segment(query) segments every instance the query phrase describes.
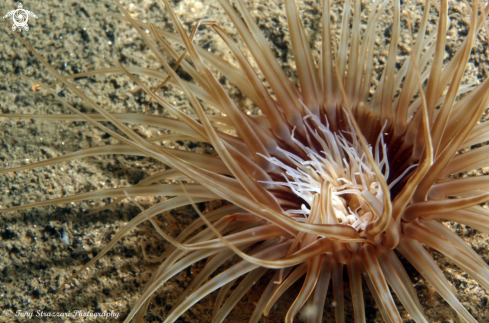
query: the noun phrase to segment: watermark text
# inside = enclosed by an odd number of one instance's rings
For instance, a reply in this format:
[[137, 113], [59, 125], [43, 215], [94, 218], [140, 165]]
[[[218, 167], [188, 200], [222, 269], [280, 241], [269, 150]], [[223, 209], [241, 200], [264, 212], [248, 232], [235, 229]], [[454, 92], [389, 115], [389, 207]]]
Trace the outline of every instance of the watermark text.
[[68, 317], [79, 318], [83, 317], [88, 318], [97, 318], [99, 317], [108, 319], [113, 318], [117, 319], [121, 315], [117, 312], [113, 311], [102, 312], [98, 312], [79, 310], [69, 311], [65, 312], [47, 311], [40, 310], [32, 311], [23, 311], [19, 310], [15, 311], [9, 310], [4, 310], [2, 314], [12, 318], [15, 317], [32, 319], [34, 317], [40, 317], [45, 318], [54, 317]]

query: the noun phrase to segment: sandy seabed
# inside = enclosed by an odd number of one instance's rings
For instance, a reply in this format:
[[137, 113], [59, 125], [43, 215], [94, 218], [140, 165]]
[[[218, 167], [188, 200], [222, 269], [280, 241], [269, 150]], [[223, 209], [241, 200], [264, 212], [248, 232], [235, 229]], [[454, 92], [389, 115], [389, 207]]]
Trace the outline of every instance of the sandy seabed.
[[[146, 282], [159, 264], [148, 261], [143, 257], [142, 248], [151, 256], [159, 256], [168, 245], [148, 223], [142, 224], [125, 237], [105, 256], [93, 266], [81, 272], [69, 284], [62, 286], [68, 277], [100, 252], [118, 230], [140, 212], [134, 204], [126, 201], [110, 209], [90, 215], [86, 214], [105, 205], [109, 200], [94, 200], [32, 209], [2, 214], [0, 220], [0, 311], [0, 322], [25, 322], [31, 315], [50, 322], [121, 322], [138, 298]], [[30, 30], [21, 34], [55, 68], [64, 75], [114, 66], [114, 58], [126, 66], [133, 65], [159, 69], [154, 56], [131, 26], [103, 13], [118, 11], [112, 1], [24, 1], [24, 7], [37, 15], [39, 19], [29, 18]], [[72, 161], [25, 171], [0, 174], [1, 208], [9, 207], [106, 188], [122, 187], [134, 184], [165, 166], [147, 158], [109, 155]], [[0, 168], [14, 167], [58, 156], [85, 148], [119, 143], [115, 139], [86, 123], [10, 118], [0, 118]], [[69, 113], [56, 99], [35, 86], [39, 82], [52, 84], [54, 79], [13, 35], [8, 25], [0, 19], [0, 112], [28, 114], [47, 113]], [[110, 112], [143, 112], [148, 97], [125, 76], [112, 74], [79, 79], [75, 84]], [[271, 41], [278, 58], [282, 60], [287, 73], [294, 78], [294, 65], [291, 51], [287, 50], [288, 40], [286, 22], [280, 7], [273, 3], [268, 7], [257, 4], [249, 4], [251, 11]], [[479, 322], [489, 322], [488, 295], [476, 282], [439, 254], [436, 259], [447, 277], [459, 294], [462, 303]], [[145, 319], [149, 322], [161, 322], [185, 288], [205, 263], [198, 263], [175, 277], [159, 289]], [[407, 267], [430, 322], [459, 322], [449, 305], [411, 267]], [[235, 31], [215, 1], [182, 0], [175, 5], [177, 13], [188, 26], [197, 19], [207, 17], [219, 21], [231, 34]], [[123, 5], [138, 19], [175, 31], [161, 5], [152, 1], [122, 1]], [[174, 237], [196, 216], [190, 207], [169, 212], [159, 217], [158, 222]], [[447, 223], [458, 233], [489, 263], [488, 237], [466, 226]], [[266, 282], [262, 280], [256, 290], [246, 295], [229, 317], [228, 322], [247, 322]], [[467, 78], [477, 79], [486, 76], [488, 51], [483, 37], [474, 50]], [[211, 322], [214, 292], [180, 318], [179, 322]], [[196, 40], [201, 45], [230, 59], [215, 35], [202, 30]], [[263, 322], [281, 322], [294, 297], [288, 292]], [[311, 1], [302, 6], [307, 27], [318, 31], [318, 3]], [[89, 107], [58, 84], [55, 91], [83, 112], [90, 112]], [[210, 147], [189, 142], [165, 142], [166, 146], [203, 152], [213, 152]], [[367, 322], [382, 322], [381, 317], [371, 298], [366, 291]], [[184, 109], [189, 106], [180, 91], [169, 88], [164, 92], [170, 101]], [[132, 124], [134, 130], [146, 137], [165, 133], [164, 129], [154, 129]], [[250, 103], [225, 81], [232, 97], [243, 108]], [[4, 0], [0, 5], [2, 15], [18, 7], [18, 2]], [[329, 294], [324, 322], [334, 322], [332, 298]], [[136, 200], [146, 208], [161, 199], [152, 197], [141, 197]], [[456, 47], [458, 35], [463, 33], [464, 25], [455, 26], [451, 44]], [[152, 104], [147, 112], [168, 115], [160, 106]], [[157, 81], [142, 78], [151, 88], [157, 87]], [[411, 322], [406, 312], [400, 311], [406, 322]], [[352, 319], [351, 308], [347, 308], [347, 319]], [[347, 307], [349, 302], [349, 291], [345, 291]], [[55, 301], [55, 293], [61, 289], [59, 299]]]

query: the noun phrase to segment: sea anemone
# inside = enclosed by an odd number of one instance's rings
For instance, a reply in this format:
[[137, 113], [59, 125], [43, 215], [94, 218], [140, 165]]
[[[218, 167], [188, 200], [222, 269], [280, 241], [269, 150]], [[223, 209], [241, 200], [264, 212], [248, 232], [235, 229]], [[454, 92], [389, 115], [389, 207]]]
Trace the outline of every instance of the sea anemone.
[[[457, 295], [426, 248], [442, 253], [489, 291], [489, 267], [478, 254], [440, 220], [456, 222], [489, 234], [489, 211], [481, 205], [489, 199], [487, 175], [467, 176], [468, 171], [489, 167], [489, 149], [481, 144], [488, 140], [489, 124], [479, 122], [489, 100], [489, 80], [474, 84], [463, 84], [464, 73], [477, 34], [484, 25], [489, 8], [474, 0], [468, 9], [470, 25], [467, 34], [451, 57], [445, 58], [449, 15], [448, 1], [425, 1], [423, 17], [415, 21], [407, 9], [402, 14], [400, 1], [375, 0], [365, 8], [360, 0], [345, 1], [339, 29], [332, 29], [331, 0], [323, 0], [321, 18], [321, 48], [312, 49], [294, 0], [284, 0], [298, 84], [288, 78], [243, 1], [218, 0], [246, 45], [246, 54], [217, 22], [205, 18], [195, 23], [190, 33], [178, 19], [168, 0], [162, 0], [178, 34], [136, 20], [117, 2], [121, 15], [107, 14], [129, 22], [137, 31], [166, 72], [115, 63], [117, 67], [63, 77], [17, 33], [17, 37], [63, 85], [79, 97], [97, 113], [82, 113], [61, 96], [56, 99], [73, 112], [65, 115], [5, 115], [1, 116], [90, 122], [123, 144], [84, 149], [68, 155], [13, 168], [2, 169], [0, 173], [15, 172], [101, 154], [123, 154], [149, 157], [171, 167], [155, 173], [131, 187], [109, 189], [1, 209], [1, 213], [95, 198], [117, 198], [114, 203], [144, 195], [171, 197], [146, 209], [134, 201], [141, 210], [84, 268], [88, 268], [106, 254], [126, 233], [148, 220], [160, 235], [172, 244], [159, 258], [161, 265], [155, 271], [125, 320], [142, 321], [153, 296], [166, 282], [190, 265], [206, 259], [205, 265], [167, 314], [164, 322], [174, 322], [198, 301], [217, 290], [212, 322], [221, 322], [261, 277], [269, 279], [249, 321], [257, 323], [296, 282], [303, 282], [284, 318], [291, 323], [302, 308], [309, 322], [321, 322], [329, 285], [333, 295], [336, 322], [345, 322], [345, 302], [343, 273], [346, 268], [355, 322], [366, 322], [362, 280], [366, 283], [385, 322], [402, 322], [393, 293], [415, 322], [428, 322], [404, 264], [410, 263], [465, 322], [477, 322], [458, 300]], [[154, 101], [172, 114], [172, 118], [152, 114], [110, 113], [68, 79], [103, 73], [124, 73]], [[216, 156], [171, 149], [157, 144], [162, 138], [144, 138], [126, 124], [134, 123], [172, 130], [172, 140], [191, 140], [211, 144]], [[159, 214], [186, 205], [194, 205], [199, 216], [174, 239], [155, 220]], [[208, 28], [220, 37], [234, 57], [234, 65], [192, 43], [198, 28]], [[373, 64], [380, 48], [376, 41], [377, 23], [386, 8], [391, 11], [390, 39], [383, 66]], [[156, 91], [170, 82], [184, 92], [193, 111], [185, 114]], [[253, 104], [258, 113], [250, 114], [236, 105], [215, 74], [225, 75]], [[406, 28], [412, 45], [401, 63], [397, 58], [402, 27]], [[202, 214], [196, 204], [215, 200], [224, 201], [220, 206]], [[160, 79], [161, 85], [152, 90], [136, 75]], [[437, 17], [437, 26], [427, 33], [431, 18]], [[171, 66], [162, 51], [172, 56], [175, 63]], [[49, 93], [55, 93], [51, 86], [40, 84]]]

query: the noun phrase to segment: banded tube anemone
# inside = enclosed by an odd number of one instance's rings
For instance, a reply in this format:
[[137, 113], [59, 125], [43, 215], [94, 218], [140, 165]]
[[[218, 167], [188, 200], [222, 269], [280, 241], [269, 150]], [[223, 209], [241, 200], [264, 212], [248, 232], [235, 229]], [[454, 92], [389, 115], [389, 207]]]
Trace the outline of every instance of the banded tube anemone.
[[[485, 26], [489, 6], [474, 0], [468, 10], [470, 26], [458, 49], [446, 59], [449, 0], [424, 1], [424, 12], [412, 33], [412, 19], [408, 12], [402, 18], [400, 1], [375, 0], [365, 10], [360, 0], [345, 1], [339, 29], [332, 29], [331, 1], [323, 0], [320, 50], [312, 50], [294, 0], [283, 1], [297, 74], [297, 85], [289, 79], [242, 0], [218, 0], [246, 46], [247, 55], [215, 20], [200, 19], [189, 32], [177, 17], [168, 0], [162, 1], [178, 33], [174, 34], [135, 19], [117, 2], [121, 15], [107, 14], [132, 24], [165, 72], [115, 62], [117, 67], [64, 77], [17, 33], [17, 37], [59, 82], [78, 96], [97, 113], [82, 113], [61, 97], [56, 97], [72, 114], [50, 116], [36, 115], [1, 115], [7, 117], [87, 121], [122, 142], [118, 145], [91, 148], [24, 166], [0, 170], [4, 174], [106, 153], [145, 156], [169, 165], [169, 169], [156, 172], [132, 187], [109, 189], [1, 209], [2, 213], [93, 198], [116, 198], [115, 203], [134, 196], [163, 196], [168, 198], [140, 212], [83, 268], [88, 268], [104, 256], [126, 233], [148, 220], [160, 235], [172, 245], [159, 257], [161, 261], [125, 320], [141, 321], [150, 304], [152, 295], [177, 273], [202, 260], [207, 262], [163, 320], [174, 322], [201, 299], [218, 290], [211, 321], [221, 322], [261, 277], [269, 278], [249, 322], [258, 322], [297, 281], [302, 283], [284, 319], [291, 323], [303, 307], [308, 322], [321, 322], [328, 292], [333, 294], [336, 323], [345, 321], [345, 302], [343, 272], [347, 273], [355, 322], [366, 322], [363, 285], [368, 287], [385, 322], [402, 322], [393, 294], [415, 322], [428, 322], [404, 264], [410, 263], [455, 311], [462, 321], [477, 322], [461, 302], [426, 248], [443, 254], [489, 291], [489, 266], [475, 251], [439, 220], [456, 222], [489, 234], [489, 211], [481, 205], [489, 199], [487, 176], [467, 176], [465, 172], [489, 166], [488, 148], [480, 144], [488, 140], [489, 124], [479, 122], [489, 100], [489, 80], [463, 85], [464, 72], [476, 37]], [[101, 73], [123, 73], [154, 101], [172, 114], [172, 118], [149, 114], [109, 113], [69, 79]], [[201, 214], [174, 239], [155, 219], [159, 214], [179, 207], [214, 200], [227, 201], [221, 206]], [[211, 144], [217, 156], [175, 150], [156, 144], [162, 138], [143, 138], [126, 124], [135, 123], [172, 130], [172, 139], [197, 141]], [[184, 113], [141, 80], [140, 76], [152, 77], [182, 89], [190, 104], [193, 113]], [[234, 56], [235, 66], [192, 42], [198, 28], [207, 28], [219, 36]], [[375, 66], [377, 24], [385, 9], [392, 12], [389, 42], [383, 66]], [[216, 71], [231, 81], [260, 113], [248, 114], [234, 103], [216, 76]], [[410, 30], [412, 46], [402, 64], [397, 61], [402, 26]], [[436, 27], [427, 32], [432, 17], [438, 17]], [[181, 67], [192, 80], [184, 80], [176, 67]], [[162, 51], [172, 56], [175, 63], [171, 67]], [[207, 113], [208, 106], [218, 110], [218, 116]], [[41, 85], [47, 93], [54, 93], [51, 86]]]

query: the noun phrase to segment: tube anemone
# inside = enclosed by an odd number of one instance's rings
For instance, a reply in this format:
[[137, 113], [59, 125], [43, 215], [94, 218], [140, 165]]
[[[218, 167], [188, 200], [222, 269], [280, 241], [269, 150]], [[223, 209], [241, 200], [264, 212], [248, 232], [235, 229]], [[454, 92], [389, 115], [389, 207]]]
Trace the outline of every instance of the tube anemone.
[[[62, 115], [1, 115], [7, 117], [89, 122], [121, 142], [117, 145], [89, 148], [56, 158], [19, 167], [2, 169], [1, 173], [15, 172], [101, 154], [120, 154], [144, 156], [166, 164], [170, 169], [156, 172], [134, 186], [86, 193], [2, 209], [1, 213], [95, 198], [116, 198], [115, 203], [134, 196], [162, 196], [168, 198], [146, 209], [136, 203], [142, 209], [84, 268], [92, 266], [134, 227], [148, 220], [171, 246], [159, 258], [160, 262], [125, 321], [142, 321], [154, 294], [180, 271], [204, 259], [206, 264], [164, 318], [164, 322], [174, 322], [200, 300], [217, 290], [212, 322], [221, 322], [261, 277], [269, 278], [249, 321], [258, 322], [297, 281], [302, 283], [285, 315], [285, 322], [292, 322], [302, 308], [309, 322], [321, 322], [328, 292], [333, 294], [336, 323], [345, 321], [344, 273], [348, 274], [354, 322], [366, 322], [363, 280], [371, 293], [385, 322], [402, 322], [395, 296], [415, 322], [428, 322], [404, 263], [409, 262], [466, 323], [477, 321], [460, 302], [427, 248], [441, 252], [489, 292], [489, 266], [466, 242], [442, 223], [451, 220], [489, 234], [489, 211], [480, 205], [489, 200], [489, 180], [485, 176], [459, 176], [471, 170], [489, 167], [488, 150], [481, 144], [487, 140], [489, 124], [478, 122], [489, 102], [489, 80], [473, 85], [463, 85], [463, 77], [476, 36], [485, 25], [489, 7], [473, 0], [467, 18], [471, 26], [452, 57], [446, 58], [449, 1], [424, 1], [424, 15], [414, 23], [408, 11], [402, 21], [400, 1], [375, 1], [363, 10], [361, 0], [345, 1], [338, 34], [331, 24], [331, 1], [324, 0], [321, 6], [321, 46], [317, 52], [309, 47], [309, 39], [294, 0], [283, 2], [297, 74], [297, 85], [289, 80], [243, 1], [218, 0], [244, 42], [247, 55], [215, 20], [199, 19], [190, 32], [182, 25], [168, 0], [162, 2], [176, 28], [176, 34], [136, 20], [117, 2], [121, 15], [107, 14], [127, 22], [137, 31], [165, 72], [115, 62], [116, 67], [68, 76], [61, 75], [17, 33], [17, 39], [30, 49], [54, 77], [95, 111], [88, 114], [80, 112], [67, 100], [56, 98], [73, 113]], [[69, 79], [101, 73], [122, 73], [169, 113], [171, 118], [150, 114], [109, 113]], [[227, 201], [224, 206], [200, 214], [176, 239], [160, 227], [155, 217], [176, 207], [215, 200]], [[173, 140], [193, 140], [210, 144], [217, 156], [179, 151], [156, 144], [162, 138], [144, 138], [128, 126], [129, 122], [172, 130]], [[220, 37], [236, 60], [234, 65], [194, 44], [193, 39], [198, 28], [207, 28]], [[377, 23], [386, 9], [392, 13], [388, 50], [380, 74], [374, 73]], [[185, 94], [193, 111], [186, 114], [141, 80], [141, 75], [161, 80], [158, 89], [170, 82]], [[251, 116], [237, 106], [216, 76], [216, 71], [231, 81], [261, 112]], [[404, 62], [397, 61], [402, 25], [408, 29], [412, 45]], [[431, 17], [438, 17], [436, 27], [427, 32]], [[176, 68], [181, 67], [192, 80], [184, 80]], [[219, 110], [219, 116], [206, 113], [209, 106]], [[54, 93], [51, 86], [40, 84], [49, 93]], [[172, 55], [173, 65], [162, 52]]]

